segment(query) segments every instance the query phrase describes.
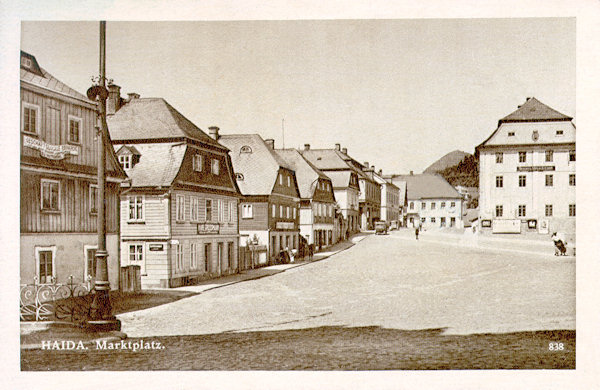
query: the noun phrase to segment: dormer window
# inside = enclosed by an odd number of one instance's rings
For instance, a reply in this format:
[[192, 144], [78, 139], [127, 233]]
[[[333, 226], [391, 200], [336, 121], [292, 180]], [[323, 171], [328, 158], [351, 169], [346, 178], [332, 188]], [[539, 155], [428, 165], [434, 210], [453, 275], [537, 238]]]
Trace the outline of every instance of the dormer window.
[[241, 181], [245, 180], [244, 179], [244, 175], [241, 173], [237, 173], [235, 174], [236, 176], [236, 180]]
[[203, 168], [203, 160], [202, 155], [198, 154], [195, 154], [193, 157], [193, 167], [194, 171], [201, 172]]
[[562, 130], [556, 130], [556, 136], [560, 136], [564, 135], [564, 131]]
[[252, 153], [252, 150], [250, 146], [245, 145], [240, 148], [240, 153]]
[[509, 137], [515, 136], [515, 132], [513, 131], [509, 131], [508, 134]]
[[21, 66], [25, 67], [26, 68], [31, 68], [32, 63], [31, 59], [23, 56], [21, 56]]
[[129, 155], [119, 155], [118, 158], [120, 164], [124, 169], [128, 169], [131, 168], [132, 164], [131, 161], [132, 161], [131, 157], [133, 156]]

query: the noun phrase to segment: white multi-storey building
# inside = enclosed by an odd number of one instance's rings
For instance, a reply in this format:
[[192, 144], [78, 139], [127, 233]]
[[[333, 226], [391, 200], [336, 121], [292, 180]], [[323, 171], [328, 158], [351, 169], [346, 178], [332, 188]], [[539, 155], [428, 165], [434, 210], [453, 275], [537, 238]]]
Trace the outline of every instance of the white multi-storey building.
[[560, 113], [533, 98], [528, 98], [524, 104], [511, 114], [499, 120], [497, 129], [481, 144], [476, 148], [476, 153], [479, 157], [480, 199], [480, 223], [483, 229], [490, 228], [495, 232], [522, 232], [531, 231], [545, 234], [560, 231], [567, 233], [575, 233], [576, 197], [575, 183], [576, 161], [575, 149], [576, 131], [570, 117]]

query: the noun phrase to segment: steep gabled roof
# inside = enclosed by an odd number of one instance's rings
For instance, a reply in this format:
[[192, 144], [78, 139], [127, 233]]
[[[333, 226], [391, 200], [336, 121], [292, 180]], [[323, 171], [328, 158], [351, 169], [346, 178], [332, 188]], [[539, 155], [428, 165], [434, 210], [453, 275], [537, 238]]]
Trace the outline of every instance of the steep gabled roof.
[[20, 80], [27, 83], [55, 92], [83, 101], [90, 104], [95, 105], [95, 102], [90, 100], [84, 95], [71, 88], [53, 76], [44, 69], [40, 67], [35, 57], [28, 53], [21, 51], [21, 59], [29, 60], [30, 66], [21, 65], [20, 70]]
[[307, 160], [295, 149], [280, 149], [275, 151], [295, 172], [301, 198], [306, 199], [312, 198], [318, 179], [322, 179], [330, 181], [330, 178], [321, 171], [314, 165]]
[[501, 119], [500, 118], [499, 124], [509, 122], [518, 122], [541, 121], [570, 121], [572, 118], [561, 113], [542, 103], [534, 97], [527, 98], [526, 102], [515, 111]]
[[331, 180], [334, 188], [345, 188], [349, 187], [350, 183], [350, 178], [352, 173], [351, 169], [346, 171], [329, 171], [325, 173]]
[[310, 149], [308, 150], [302, 150], [301, 154], [319, 169], [323, 171], [336, 170], [351, 170], [357, 173], [358, 177], [368, 180], [373, 181], [373, 179], [363, 171], [353, 165], [351, 161], [357, 162], [348, 155], [335, 149]]
[[129, 141], [145, 139], [151, 140], [153, 139], [188, 138], [223, 149], [225, 148], [192, 123], [162, 98], [133, 98], [114, 114], [108, 116], [107, 120], [112, 141]]
[[[177, 143], [150, 143], [136, 145], [141, 156], [138, 162], [132, 168], [125, 170], [131, 179], [132, 187], [169, 187], [173, 182], [180, 168], [187, 148], [187, 144]], [[121, 148], [121, 145], [114, 145], [115, 149]]]
[[221, 135], [218, 141], [229, 149], [234, 172], [243, 175], [243, 180], [237, 180], [238, 187], [243, 195], [270, 195], [281, 167], [293, 170], [275, 151], [270, 148], [258, 134], [238, 134], [234, 135]]
[[393, 175], [392, 182], [396, 184], [400, 189], [402, 185], [401, 182], [406, 182], [407, 199], [424, 199], [447, 198], [461, 198], [461, 196], [442, 176], [435, 174], [416, 174], [414, 175]]

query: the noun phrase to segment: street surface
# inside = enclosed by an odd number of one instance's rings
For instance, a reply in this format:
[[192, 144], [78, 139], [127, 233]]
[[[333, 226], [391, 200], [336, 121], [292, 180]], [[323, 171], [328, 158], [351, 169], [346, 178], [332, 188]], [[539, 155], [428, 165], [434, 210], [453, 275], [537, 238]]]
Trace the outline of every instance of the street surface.
[[454, 242], [465, 238], [445, 238], [424, 232], [417, 242], [410, 231], [404, 230], [387, 235], [369, 236], [356, 245], [325, 260], [294, 268], [273, 276], [219, 288], [166, 305], [121, 315], [122, 329], [130, 337], [141, 337], [310, 328], [324, 326], [380, 326], [386, 328], [413, 330], [444, 328], [447, 334], [491, 333], [536, 330], [575, 329], [575, 258], [552, 256], [552, 248], [540, 255], [524, 251], [513, 251], [510, 244], [503, 250], [481, 249], [470, 246], [470, 240], [460, 245]]

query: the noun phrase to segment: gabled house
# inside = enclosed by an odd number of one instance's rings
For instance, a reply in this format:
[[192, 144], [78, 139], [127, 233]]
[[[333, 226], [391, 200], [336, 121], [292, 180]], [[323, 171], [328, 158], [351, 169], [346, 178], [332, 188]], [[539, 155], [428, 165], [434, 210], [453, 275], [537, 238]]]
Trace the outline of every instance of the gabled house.
[[274, 143], [273, 139], [263, 140], [258, 134], [238, 134], [234, 135], [222, 135], [218, 138], [221, 143], [231, 150], [231, 154], [236, 181], [243, 196], [239, 209], [240, 218], [239, 222], [241, 238], [240, 245], [247, 247], [251, 243], [260, 247], [266, 247], [266, 256], [258, 261], [262, 264], [273, 259], [285, 248], [294, 249], [299, 248], [299, 206], [300, 196], [297, 179], [293, 168], [278, 155], [274, 149]]
[[[75, 284], [95, 279], [96, 265], [98, 206], [97, 172], [98, 168], [98, 139], [95, 127], [97, 120], [96, 103], [57, 79], [41, 67], [33, 55], [21, 51], [20, 82], [21, 125], [20, 132], [20, 233], [20, 268], [21, 284], [32, 284], [37, 277], [38, 283], [68, 283], [70, 275]], [[120, 183], [128, 177], [120, 167], [110, 145], [106, 145], [106, 172], [107, 176], [106, 193], [106, 240], [108, 255], [108, 273], [111, 290], [119, 287], [119, 204]]]
[[[130, 94], [127, 100], [121, 98], [119, 86], [111, 85], [109, 89], [108, 114], [108, 126], [118, 158], [130, 178], [130, 182], [124, 187], [120, 202], [121, 214], [121, 266], [137, 265], [141, 267], [142, 288], [173, 287], [194, 283], [198, 280], [217, 277], [238, 272], [238, 201], [241, 196], [234, 177], [229, 150], [201, 130], [161, 98], [141, 98], [136, 94]], [[219, 128], [209, 128], [215, 138]]]
[[308, 244], [313, 244], [317, 250], [327, 247], [332, 245], [338, 237], [334, 236], [335, 230], [334, 222], [336, 201], [331, 179], [307, 160], [295, 149], [278, 149], [277, 153], [295, 172], [300, 194], [300, 216], [299, 220], [300, 234], [307, 239]]

